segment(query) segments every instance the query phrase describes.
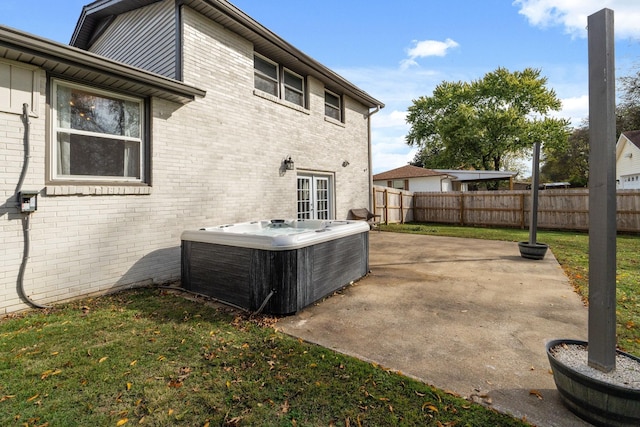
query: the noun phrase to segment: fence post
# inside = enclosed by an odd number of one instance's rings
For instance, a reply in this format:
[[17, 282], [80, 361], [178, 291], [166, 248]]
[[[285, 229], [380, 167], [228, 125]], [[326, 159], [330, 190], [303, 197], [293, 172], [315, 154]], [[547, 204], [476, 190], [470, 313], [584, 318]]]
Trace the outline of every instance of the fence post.
[[460, 195], [460, 225], [464, 225], [464, 192], [461, 192]]
[[387, 189], [386, 188], [384, 192], [384, 196], [385, 216], [385, 225], [388, 225], [389, 199], [389, 193]]
[[521, 229], [525, 229], [525, 200], [524, 193], [520, 193], [520, 204], [521, 208], [520, 213], [520, 217]]

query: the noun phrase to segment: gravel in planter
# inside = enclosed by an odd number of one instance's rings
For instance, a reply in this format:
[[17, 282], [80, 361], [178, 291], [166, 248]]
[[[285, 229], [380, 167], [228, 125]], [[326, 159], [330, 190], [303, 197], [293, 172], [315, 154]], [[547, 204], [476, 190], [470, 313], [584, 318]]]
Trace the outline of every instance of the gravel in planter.
[[603, 372], [588, 365], [588, 350], [586, 346], [574, 344], [563, 344], [549, 349], [554, 358], [569, 368], [591, 378], [617, 386], [640, 390], [640, 363], [636, 360], [620, 354], [616, 354], [616, 368], [608, 373]]

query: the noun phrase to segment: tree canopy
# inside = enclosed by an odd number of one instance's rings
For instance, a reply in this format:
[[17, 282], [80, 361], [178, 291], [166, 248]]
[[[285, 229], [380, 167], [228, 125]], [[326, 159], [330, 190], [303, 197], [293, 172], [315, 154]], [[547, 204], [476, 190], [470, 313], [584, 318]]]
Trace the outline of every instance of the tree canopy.
[[[586, 119], [579, 128], [574, 129], [568, 139], [566, 146], [557, 147], [553, 146], [543, 146], [541, 173], [541, 179], [547, 181], [565, 181], [570, 182], [572, 186], [586, 186], [588, 182], [589, 132], [589, 123]], [[620, 77], [618, 87], [620, 101], [616, 108], [616, 139], [622, 132], [640, 129], [640, 70], [629, 76]]]
[[640, 129], [640, 70], [633, 75], [623, 77], [619, 79], [622, 93], [620, 95], [621, 100], [616, 109], [616, 119], [617, 137], [623, 132]]
[[470, 82], [443, 82], [434, 89], [432, 96], [423, 96], [414, 101], [408, 110], [407, 122], [411, 127], [406, 139], [407, 144], [420, 148], [415, 161], [428, 168], [492, 170], [501, 170], [507, 156], [525, 153], [537, 141], [542, 141], [545, 145], [561, 147], [566, 143], [568, 134], [568, 121], [545, 116], [551, 111], [558, 111], [562, 105], [553, 90], [546, 88], [547, 79], [540, 76], [540, 70], [529, 68], [522, 71], [511, 72], [503, 67], [494, 71], [486, 74], [482, 79]]
[[543, 146], [542, 160], [543, 164], [540, 169], [541, 181], [554, 182], [568, 182], [574, 187], [586, 187], [588, 183], [589, 155], [589, 130], [587, 125], [574, 129], [569, 137], [567, 145], [564, 147]]

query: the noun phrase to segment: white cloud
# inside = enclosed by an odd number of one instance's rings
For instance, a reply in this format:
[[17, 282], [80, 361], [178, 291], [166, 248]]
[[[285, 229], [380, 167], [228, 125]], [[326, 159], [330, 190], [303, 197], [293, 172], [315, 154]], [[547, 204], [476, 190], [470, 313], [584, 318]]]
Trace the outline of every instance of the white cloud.
[[552, 115], [570, 120], [573, 127], [577, 127], [580, 126], [583, 120], [588, 118], [589, 110], [589, 99], [588, 95], [581, 95], [583, 96], [564, 98], [561, 100], [562, 104], [562, 110]]
[[429, 40], [418, 41], [414, 40], [413, 42], [414, 46], [407, 50], [408, 58], [401, 61], [401, 69], [406, 69], [417, 64], [416, 58], [423, 58], [431, 56], [435, 56], [442, 57], [446, 55], [449, 50], [458, 47], [458, 43], [448, 37], [445, 41]]
[[617, 38], [640, 38], [640, 32], [640, 9], [636, 0], [516, 0], [512, 3], [520, 8], [519, 13], [525, 16], [531, 25], [540, 27], [559, 26], [564, 27], [565, 32], [575, 37], [587, 37], [587, 17], [605, 7], [614, 10], [615, 32]]
[[382, 112], [373, 117], [373, 126], [377, 128], [386, 128], [393, 127], [397, 128], [402, 127], [408, 127], [406, 122], [407, 112], [403, 111], [393, 110], [388, 113]]

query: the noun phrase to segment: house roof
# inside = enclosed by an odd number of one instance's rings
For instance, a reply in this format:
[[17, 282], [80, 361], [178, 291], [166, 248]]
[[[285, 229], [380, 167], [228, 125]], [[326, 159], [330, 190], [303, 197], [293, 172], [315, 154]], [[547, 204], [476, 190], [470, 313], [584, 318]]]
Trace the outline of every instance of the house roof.
[[401, 167], [377, 174], [372, 176], [374, 181], [381, 180], [385, 180], [404, 179], [424, 177], [437, 176], [446, 176], [447, 174], [442, 172], [438, 172], [433, 170], [415, 166], [410, 165], [406, 165]]
[[474, 170], [458, 170], [436, 169], [435, 171], [453, 176], [455, 181], [459, 181], [461, 182], [503, 180], [512, 178], [518, 174], [518, 172], [512, 171], [496, 171]]
[[[180, 3], [188, 6], [212, 20], [252, 42], [254, 46], [255, 51], [287, 67], [315, 77], [324, 82], [328, 89], [346, 94], [370, 108], [383, 108], [384, 104], [320, 63], [296, 48], [247, 15], [228, 1], [224, 0], [184, 0]], [[88, 49], [96, 36], [108, 24], [109, 20], [117, 15], [149, 5], [162, 0], [98, 0], [88, 5], [84, 6], [71, 39], [70, 44], [82, 49]]]
[[634, 130], [632, 131], [627, 131], [622, 133], [627, 139], [629, 141], [635, 145], [636, 147], [640, 149], [640, 130]]
[[0, 25], [0, 58], [16, 61], [37, 66], [55, 75], [101, 86], [121, 90], [142, 96], [154, 96], [176, 102], [185, 103], [204, 96], [206, 92], [190, 85], [114, 61], [85, 51], [4, 26]]

